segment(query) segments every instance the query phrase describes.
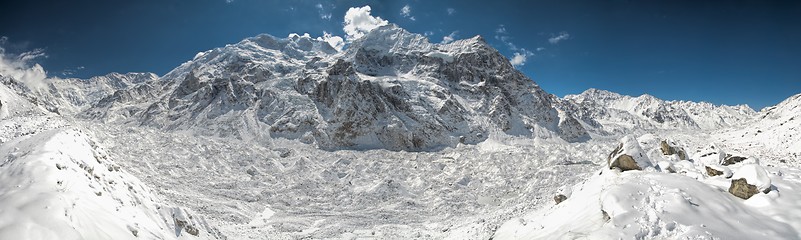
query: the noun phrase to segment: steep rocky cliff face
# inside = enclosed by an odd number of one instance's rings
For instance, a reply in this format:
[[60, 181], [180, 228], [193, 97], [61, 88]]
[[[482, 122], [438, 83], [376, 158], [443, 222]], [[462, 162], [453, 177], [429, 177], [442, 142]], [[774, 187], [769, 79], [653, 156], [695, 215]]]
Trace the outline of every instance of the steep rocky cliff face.
[[587, 132], [571, 113], [557, 110], [553, 103], [559, 99], [545, 92], [511, 65], [508, 60], [479, 37], [461, 40], [448, 44], [432, 44], [422, 35], [410, 33], [394, 25], [388, 25], [374, 30], [351, 44], [344, 52], [338, 52], [324, 42], [304, 36], [292, 35], [283, 39], [262, 35], [220, 48], [198, 54], [195, 59], [183, 64], [160, 79], [134, 88], [116, 92], [82, 115], [97, 119], [128, 121], [132, 118], [140, 124], [167, 129], [191, 129], [204, 134], [259, 140], [277, 137], [297, 139], [329, 149], [344, 148], [366, 149], [381, 148], [396, 150], [424, 150], [463, 143], [476, 143], [485, 140], [491, 130], [514, 135], [560, 138], [571, 142], [588, 138]]

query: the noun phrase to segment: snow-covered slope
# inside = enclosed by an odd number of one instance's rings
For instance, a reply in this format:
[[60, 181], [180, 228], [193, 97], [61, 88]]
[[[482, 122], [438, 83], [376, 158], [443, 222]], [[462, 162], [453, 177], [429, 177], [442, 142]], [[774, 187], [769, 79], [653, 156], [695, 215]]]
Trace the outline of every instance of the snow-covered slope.
[[[798, 191], [801, 186], [801, 173], [798, 169], [764, 168], [751, 162], [742, 162], [723, 166], [695, 159], [680, 160], [676, 155], [665, 156], [657, 147], [659, 140], [647, 135], [639, 138], [641, 147], [645, 150], [654, 167], [622, 172], [605, 166], [588, 179], [564, 192], [568, 199], [563, 202], [531, 212], [507, 222], [495, 232], [494, 239], [624, 239], [628, 238], [643, 239], [799, 239], [801, 226], [801, 195]], [[741, 177], [761, 191], [746, 200], [741, 199], [730, 193], [733, 182]], [[734, 175], [728, 174], [716, 175], [708, 167], [734, 171]]]
[[305, 36], [292, 35], [283, 39], [262, 35], [220, 48], [198, 54], [195, 58], [167, 74], [151, 89], [161, 97], [154, 99], [133, 97], [120, 100], [111, 99], [107, 104], [88, 111], [83, 115], [104, 120], [115, 119], [131, 122], [127, 116], [133, 117], [136, 123], [168, 129], [189, 129], [206, 134], [260, 140], [275, 138], [299, 139], [329, 149], [342, 148], [383, 148], [397, 150], [423, 150], [454, 145], [460, 142], [475, 143], [485, 140], [489, 132], [496, 129], [514, 135], [560, 138], [570, 141], [586, 139], [586, 130], [567, 113], [558, 111], [553, 105], [556, 98], [540, 89], [536, 84], [514, 68], [505, 57], [492, 48], [480, 36], [447, 44], [432, 44], [422, 35], [410, 33], [393, 24], [374, 30], [351, 44], [345, 52], [337, 52], [325, 42]]
[[604, 132], [623, 133], [635, 130], [660, 129], [697, 129], [710, 130], [733, 126], [738, 126], [754, 118], [757, 114], [746, 105], [728, 106], [724, 105], [718, 106], [705, 102], [675, 101], [665, 101], [646, 94], [636, 97], [627, 96], [599, 89], [590, 89], [578, 95], [565, 95], [563, 106], [588, 125]]
[[23, 115], [45, 115], [48, 111], [39, 104], [33, 102], [38, 102], [34, 96], [24, 93], [23, 89], [27, 89], [24, 85], [11, 78], [0, 75], [0, 119], [3, 119]]
[[754, 121], [739, 128], [722, 129], [716, 138], [721, 144], [728, 145], [733, 148], [756, 155], [772, 155], [778, 162], [774, 162], [775, 164], [786, 163], [795, 166], [801, 166], [801, 93], [788, 98], [775, 106], [765, 108], [758, 113]]
[[167, 206], [136, 178], [126, 173], [90, 138], [80, 130], [72, 128], [44, 130], [13, 139], [0, 145], [0, 155], [4, 160], [0, 166], [0, 213], [0, 239], [134, 239], [138, 238], [155, 239], [214, 239], [220, 234], [205, 223], [202, 216], [192, 215], [191, 211], [184, 208]]

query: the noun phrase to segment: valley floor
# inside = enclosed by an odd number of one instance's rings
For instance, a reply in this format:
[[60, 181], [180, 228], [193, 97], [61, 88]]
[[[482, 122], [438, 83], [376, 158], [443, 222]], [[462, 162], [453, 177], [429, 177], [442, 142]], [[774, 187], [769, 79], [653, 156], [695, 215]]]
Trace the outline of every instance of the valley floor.
[[[675, 132], [654, 133], [651, 137], [671, 139], [683, 146], [703, 148], [711, 143], [760, 158], [761, 165], [767, 167], [777, 191], [744, 201], [727, 193], [727, 180], [723, 178], [664, 173], [650, 170], [620, 173], [606, 168], [607, 155], [617, 146], [620, 136], [595, 138], [585, 143], [566, 143], [560, 140], [515, 138], [495, 133], [486, 141], [476, 145], [462, 145], [437, 152], [398, 152], [382, 150], [356, 151], [324, 151], [295, 141], [277, 140], [262, 143], [193, 135], [189, 132], [169, 132], [148, 128], [111, 126], [94, 122], [57, 120], [41, 118], [3, 120], [2, 144], [52, 129], [75, 128], [95, 138], [96, 142], [121, 169], [137, 178], [167, 205], [190, 209], [229, 239], [295, 239], [299, 238], [382, 239], [526, 239], [557, 235], [563, 238], [634, 236], [645, 238], [686, 237], [725, 238], [733, 225], [737, 231], [764, 231], [768, 237], [798, 238], [801, 231], [801, 204], [799, 159], [750, 149], [745, 141], [724, 141], [719, 133]], [[604, 221], [598, 209], [609, 205], [609, 195], [618, 197], [611, 206], [624, 206], [613, 214], [611, 222]], [[687, 215], [706, 217], [691, 221], [677, 216], [674, 208]], [[553, 197], [558, 194], [568, 195], [568, 200], [555, 206]], [[733, 218], [721, 225], [717, 218]], [[626, 210], [626, 204], [635, 204], [634, 211]], [[677, 196], [688, 200], [675, 203]]]

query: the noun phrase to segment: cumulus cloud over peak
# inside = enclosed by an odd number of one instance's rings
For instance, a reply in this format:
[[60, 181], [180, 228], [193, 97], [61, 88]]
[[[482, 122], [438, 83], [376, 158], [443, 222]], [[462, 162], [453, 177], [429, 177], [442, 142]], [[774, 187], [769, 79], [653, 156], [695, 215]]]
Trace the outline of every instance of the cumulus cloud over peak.
[[527, 55], [529, 54], [523, 53], [514, 53], [513, 57], [510, 59], [510, 63], [514, 66], [516, 67], [524, 65], [526, 61], [528, 56]]
[[346, 13], [344, 17], [344, 27], [343, 29], [346, 34], [346, 38], [348, 41], [352, 41], [361, 37], [371, 30], [381, 26], [387, 25], [388, 21], [376, 16], [371, 16], [371, 7], [369, 5], [361, 7], [351, 7]]
[[458, 33], [458, 31], [453, 31], [448, 35], [443, 37], [443, 39], [441, 43], [446, 44], [451, 42], [454, 41]]
[[46, 55], [42, 49], [37, 49], [16, 55], [7, 53], [3, 45], [7, 42], [8, 37], [2, 37], [0, 40], [0, 75], [12, 78], [23, 83], [29, 88], [33, 90], [40, 90], [46, 87], [44, 81], [47, 77], [46, 73], [42, 66], [36, 63], [31, 62], [38, 58], [45, 58]]
[[342, 37], [331, 35], [333, 34], [324, 31], [322, 37], [317, 37], [317, 40], [325, 41], [326, 42], [332, 47], [338, 51], [342, 50], [345, 44], [344, 40]]

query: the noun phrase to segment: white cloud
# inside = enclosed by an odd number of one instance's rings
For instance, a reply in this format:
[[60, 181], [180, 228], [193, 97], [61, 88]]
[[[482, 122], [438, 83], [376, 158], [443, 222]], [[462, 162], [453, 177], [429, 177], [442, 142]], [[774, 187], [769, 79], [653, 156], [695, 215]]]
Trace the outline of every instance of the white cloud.
[[547, 40], [552, 44], [557, 44], [562, 41], [570, 39], [570, 35], [566, 32], [562, 32], [557, 35], [553, 36]]
[[321, 19], [325, 20], [329, 20], [332, 18], [332, 14], [326, 11], [324, 7], [321, 3], [319, 3], [314, 6], [318, 9], [318, 13]]
[[317, 40], [325, 41], [335, 49], [338, 51], [342, 50], [345, 44], [344, 40], [343, 38], [339, 36], [335, 36], [329, 33], [324, 31], [323, 33], [324, 33], [322, 37], [317, 37]]
[[414, 16], [411, 16], [411, 9], [409, 5], [407, 4], [401, 9], [400, 13], [402, 17], [404, 17], [408, 18], [413, 21], [415, 21], [416, 20]]
[[518, 51], [519, 49], [515, 44], [510, 41], [511, 38], [507, 30], [503, 24], [502, 24], [498, 26], [498, 27], [495, 31], [496, 35], [493, 37], [506, 45], [507, 45], [508, 48], [513, 51]]
[[454, 41], [454, 40], [457, 35], [458, 31], [453, 31], [453, 32], [446, 36], [444, 36], [442, 41], [441, 42], [441, 43], [446, 44], [451, 42]]
[[448, 15], [452, 15], [457, 11], [453, 8], [447, 8], [446, 10], [448, 14]]
[[32, 62], [39, 58], [46, 58], [46, 55], [42, 49], [36, 49], [32, 51], [24, 52], [18, 55], [6, 53], [5, 47], [1, 46], [6, 44], [8, 39], [7, 37], [0, 37], [0, 75], [12, 78], [24, 84], [29, 88], [33, 90], [41, 90], [47, 88], [44, 81], [47, 77], [46, 73], [41, 65]]
[[343, 29], [346, 34], [346, 40], [351, 41], [361, 37], [371, 30], [388, 24], [388, 22], [380, 17], [375, 17], [371, 15], [371, 8], [368, 4], [367, 6], [351, 8], [347, 11], [344, 17], [344, 27]]
[[507, 30], [506, 30], [504, 25], [502, 24], [495, 30], [496, 34], [506, 34], [507, 32]]
[[229, 4], [234, 2], [234, 0], [225, 0], [225, 2]]
[[75, 74], [79, 71], [84, 69], [86, 67], [82, 66], [80, 66], [75, 68], [69, 69], [65, 69], [59, 73], [63, 76], [70, 76]]
[[523, 53], [514, 53], [514, 56], [510, 59], [510, 63], [515, 67], [522, 66], [524, 65], [527, 59], [527, 54]]
[[425, 31], [424, 34], [424, 36], [428, 37], [433, 35], [434, 34], [433, 31]]

